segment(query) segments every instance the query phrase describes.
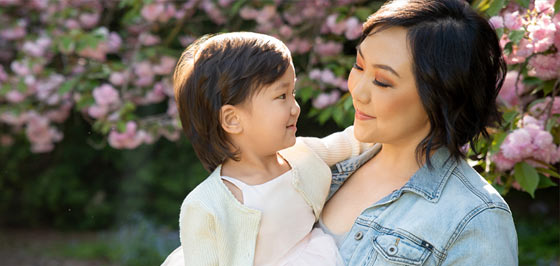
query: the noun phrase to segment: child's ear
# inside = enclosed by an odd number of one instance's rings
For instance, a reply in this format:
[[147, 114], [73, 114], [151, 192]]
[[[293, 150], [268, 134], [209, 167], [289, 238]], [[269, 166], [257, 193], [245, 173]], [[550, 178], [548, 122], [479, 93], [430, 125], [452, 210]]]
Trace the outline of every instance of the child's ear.
[[241, 122], [239, 111], [235, 106], [231, 105], [223, 105], [220, 110], [220, 120], [221, 126], [227, 133], [232, 134], [238, 134], [242, 132], [243, 128]]

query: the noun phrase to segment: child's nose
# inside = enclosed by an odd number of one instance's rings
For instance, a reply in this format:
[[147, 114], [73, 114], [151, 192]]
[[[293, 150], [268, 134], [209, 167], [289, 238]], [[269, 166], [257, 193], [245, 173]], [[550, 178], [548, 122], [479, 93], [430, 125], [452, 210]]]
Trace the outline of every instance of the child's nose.
[[293, 103], [291, 110], [291, 115], [295, 116], [299, 116], [300, 111], [300, 107], [298, 103], [296, 102], [298, 101], [294, 101], [294, 105]]

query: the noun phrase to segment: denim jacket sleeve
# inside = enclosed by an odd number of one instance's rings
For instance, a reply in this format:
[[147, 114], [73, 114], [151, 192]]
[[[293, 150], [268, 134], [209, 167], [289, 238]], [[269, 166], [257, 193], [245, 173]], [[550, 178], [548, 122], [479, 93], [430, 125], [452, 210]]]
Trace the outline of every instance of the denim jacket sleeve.
[[447, 251], [447, 256], [441, 265], [518, 265], [517, 238], [513, 221], [510, 210], [499, 207], [489, 208], [486, 206], [482, 206], [472, 211], [458, 227], [456, 237], [452, 238], [448, 244]]

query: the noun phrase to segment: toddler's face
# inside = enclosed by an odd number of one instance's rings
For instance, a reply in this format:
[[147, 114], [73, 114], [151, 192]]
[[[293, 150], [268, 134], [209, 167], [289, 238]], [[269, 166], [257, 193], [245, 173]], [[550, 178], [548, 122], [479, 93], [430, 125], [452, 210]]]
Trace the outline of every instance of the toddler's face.
[[300, 108], [295, 98], [295, 73], [293, 65], [291, 63], [285, 73], [278, 80], [273, 83], [268, 85], [253, 96], [251, 100], [241, 106], [241, 111], [243, 128], [243, 132], [251, 142], [249, 148], [263, 154], [271, 153], [291, 146], [295, 144], [295, 133], [297, 129], [296, 125], [300, 112]]

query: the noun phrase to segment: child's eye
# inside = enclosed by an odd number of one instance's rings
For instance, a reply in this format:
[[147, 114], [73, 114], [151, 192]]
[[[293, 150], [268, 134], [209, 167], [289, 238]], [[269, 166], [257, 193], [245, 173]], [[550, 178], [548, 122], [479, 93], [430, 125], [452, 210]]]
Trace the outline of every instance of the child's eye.
[[294, 89], [292, 92], [292, 96], [294, 96], [295, 98], [296, 94], [296, 90]]
[[353, 68], [354, 68], [360, 71], [363, 71], [363, 68], [361, 67], [356, 63], [354, 63]]
[[286, 94], [285, 93], [277, 97], [279, 99], [286, 99]]
[[384, 83], [379, 81], [376, 79], [374, 79], [373, 83], [378, 86], [383, 87], [391, 87], [391, 85], [389, 84]]

